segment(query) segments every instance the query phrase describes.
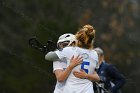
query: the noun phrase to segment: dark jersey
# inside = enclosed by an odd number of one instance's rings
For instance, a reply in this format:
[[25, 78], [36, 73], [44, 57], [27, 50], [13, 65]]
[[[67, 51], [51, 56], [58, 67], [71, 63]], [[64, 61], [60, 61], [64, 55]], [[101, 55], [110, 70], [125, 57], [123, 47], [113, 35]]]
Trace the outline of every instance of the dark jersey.
[[100, 76], [101, 82], [99, 82], [103, 85], [101, 86], [112, 92], [113, 93], [121, 93], [120, 90], [120, 88], [124, 85], [125, 81], [125, 78], [118, 70], [114, 65], [106, 63], [107, 62], [102, 62], [102, 63], [99, 68], [99, 69], [96, 70], [99, 76]]

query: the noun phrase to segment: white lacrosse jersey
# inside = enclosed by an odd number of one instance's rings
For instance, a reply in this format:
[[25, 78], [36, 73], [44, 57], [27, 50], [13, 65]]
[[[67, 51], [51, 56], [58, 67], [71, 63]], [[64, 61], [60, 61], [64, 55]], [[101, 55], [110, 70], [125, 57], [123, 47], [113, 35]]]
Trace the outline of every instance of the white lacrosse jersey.
[[98, 56], [96, 51], [94, 50], [89, 50], [77, 47], [68, 47], [64, 48], [64, 49], [60, 51], [58, 50], [54, 52], [58, 55], [59, 59], [65, 58], [67, 61], [67, 65], [68, 67], [70, 63], [70, 59], [71, 59], [73, 55], [76, 56], [78, 55], [83, 56], [83, 62], [79, 65], [73, 68], [73, 69], [66, 81], [65, 84], [64, 88], [62, 93], [94, 93], [93, 87], [93, 83], [90, 80], [86, 79], [82, 79], [78, 78], [73, 75], [73, 71], [80, 71], [80, 69], [83, 69], [86, 73], [94, 75], [92, 74], [94, 73], [97, 63], [98, 65]]
[[[63, 60], [58, 60], [53, 62], [53, 72], [59, 69], [64, 70], [66, 69], [67, 65], [66, 64], [66, 60], [61, 59]], [[62, 93], [65, 83], [65, 81], [63, 82], [59, 82], [57, 81], [55, 86], [54, 93]]]

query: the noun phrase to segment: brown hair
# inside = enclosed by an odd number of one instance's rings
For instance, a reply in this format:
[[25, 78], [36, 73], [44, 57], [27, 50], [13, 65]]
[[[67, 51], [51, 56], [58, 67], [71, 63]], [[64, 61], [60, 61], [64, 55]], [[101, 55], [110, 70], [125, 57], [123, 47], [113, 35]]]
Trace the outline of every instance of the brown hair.
[[95, 31], [93, 27], [94, 26], [88, 25], [86, 25], [82, 27], [75, 35], [77, 40], [78, 40], [77, 45], [79, 47], [89, 49], [93, 49], [93, 41], [95, 37]]

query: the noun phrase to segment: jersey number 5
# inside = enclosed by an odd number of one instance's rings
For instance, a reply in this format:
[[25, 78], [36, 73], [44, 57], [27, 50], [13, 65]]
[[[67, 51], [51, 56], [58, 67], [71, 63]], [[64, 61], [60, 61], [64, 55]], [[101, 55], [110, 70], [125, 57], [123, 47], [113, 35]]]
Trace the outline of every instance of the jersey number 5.
[[88, 66], [91, 64], [89, 62], [83, 61], [83, 63], [81, 65], [81, 69], [85, 71], [87, 74], [89, 72], [88, 69], [85, 69], [86, 64]]

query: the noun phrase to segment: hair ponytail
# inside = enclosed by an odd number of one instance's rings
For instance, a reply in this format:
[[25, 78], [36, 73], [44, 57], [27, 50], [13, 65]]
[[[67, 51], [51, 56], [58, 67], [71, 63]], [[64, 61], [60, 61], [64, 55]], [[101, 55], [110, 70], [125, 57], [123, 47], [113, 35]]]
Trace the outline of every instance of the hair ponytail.
[[85, 29], [86, 29], [85, 32], [88, 37], [92, 39], [94, 39], [95, 35], [95, 31], [93, 27], [90, 25], [86, 25], [82, 28]]
[[76, 37], [78, 41], [77, 46], [88, 49], [93, 49], [93, 41], [95, 37], [95, 32], [94, 28], [90, 25], [86, 25], [84, 26], [76, 33]]

